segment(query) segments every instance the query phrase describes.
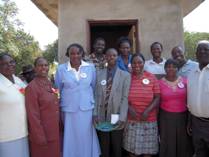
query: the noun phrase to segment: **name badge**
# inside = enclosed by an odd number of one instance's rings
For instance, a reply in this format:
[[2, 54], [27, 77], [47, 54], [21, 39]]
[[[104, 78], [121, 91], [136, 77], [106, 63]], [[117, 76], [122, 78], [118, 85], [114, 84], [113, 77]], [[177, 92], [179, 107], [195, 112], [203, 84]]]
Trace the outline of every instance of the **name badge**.
[[145, 79], [142, 80], [142, 83], [146, 85], [148, 85], [150, 82], [150, 80], [145, 78]]
[[82, 78], [87, 78], [87, 74], [85, 73], [81, 73], [80, 76]]
[[131, 68], [131, 64], [129, 62], [128, 67], [129, 68]]
[[185, 87], [183, 83], [181, 82], [180, 82], [177, 84], [180, 89], [181, 87], [181, 89]]
[[106, 85], [107, 81], [106, 83], [106, 80], [102, 80], [101, 83], [101, 85], [104, 85], [102, 86]]

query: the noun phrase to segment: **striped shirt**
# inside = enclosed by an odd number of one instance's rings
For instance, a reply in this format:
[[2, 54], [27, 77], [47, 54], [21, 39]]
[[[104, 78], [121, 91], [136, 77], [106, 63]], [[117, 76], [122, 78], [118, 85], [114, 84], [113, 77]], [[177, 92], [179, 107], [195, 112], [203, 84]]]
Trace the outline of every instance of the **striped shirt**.
[[[131, 105], [131, 107], [135, 109], [135, 110], [138, 114], [140, 116], [143, 112], [150, 104], [152, 101], [154, 97], [154, 94], [159, 94], [160, 92], [160, 90], [158, 82], [155, 76], [152, 74], [145, 71], [143, 74], [144, 75], [140, 78], [135, 77], [137, 76], [132, 75], [131, 83], [128, 100], [129, 100], [129, 105]], [[156, 110], [155, 108], [154, 110], [150, 112], [148, 117], [147, 120], [147, 121], [152, 122], [156, 121], [157, 108]], [[128, 119], [130, 120], [134, 120], [131, 118], [129, 114]], [[137, 117], [137, 119], [139, 118], [141, 117]]]

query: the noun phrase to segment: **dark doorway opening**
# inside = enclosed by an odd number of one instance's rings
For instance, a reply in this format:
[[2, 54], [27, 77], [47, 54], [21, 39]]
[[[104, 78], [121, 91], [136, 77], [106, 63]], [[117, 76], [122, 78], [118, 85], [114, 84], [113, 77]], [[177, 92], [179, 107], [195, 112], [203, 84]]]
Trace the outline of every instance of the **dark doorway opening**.
[[138, 30], [138, 28], [137, 30], [138, 20], [115, 20], [111, 21], [107, 20], [109, 21], [88, 21], [89, 27], [89, 44], [88, 42], [89, 47], [88, 47], [90, 51], [88, 52], [92, 52], [93, 50], [92, 45], [93, 47], [93, 43], [96, 38], [101, 37], [105, 39], [106, 43], [106, 48], [108, 48], [112, 47], [117, 49], [117, 43], [118, 39], [122, 36], [128, 36], [132, 43], [132, 49], [131, 47], [133, 53], [139, 50]]

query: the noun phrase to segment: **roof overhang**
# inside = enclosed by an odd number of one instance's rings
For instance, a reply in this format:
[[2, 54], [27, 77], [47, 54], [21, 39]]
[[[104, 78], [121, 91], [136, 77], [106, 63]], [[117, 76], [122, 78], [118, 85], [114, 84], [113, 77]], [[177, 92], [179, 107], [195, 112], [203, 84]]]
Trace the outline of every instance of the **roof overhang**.
[[198, 6], [203, 2], [205, 1], [203, 0], [181, 0], [182, 7], [183, 9], [183, 13], [184, 17], [194, 10], [197, 6]]
[[[58, 6], [59, 0], [30, 0], [49, 18], [55, 25], [58, 25]], [[187, 15], [192, 11], [205, 0], [181, 0], [181, 3], [183, 11], [183, 15], [185, 16]]]
[[58, 1], [60, 0], [30, 0], [48, 17], [55, 25], [58, 25]]

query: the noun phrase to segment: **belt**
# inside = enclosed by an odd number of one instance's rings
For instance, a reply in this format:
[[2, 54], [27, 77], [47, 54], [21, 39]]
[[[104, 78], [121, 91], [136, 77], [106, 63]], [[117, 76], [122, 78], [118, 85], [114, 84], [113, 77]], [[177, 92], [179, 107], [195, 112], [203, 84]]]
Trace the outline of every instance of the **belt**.
[[202, 121], [209, 122], [209, 118], [199, 117], [195, 117]]

